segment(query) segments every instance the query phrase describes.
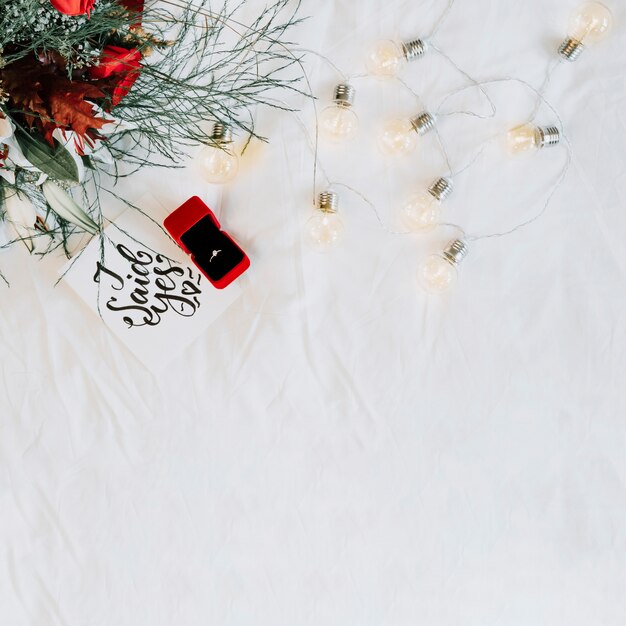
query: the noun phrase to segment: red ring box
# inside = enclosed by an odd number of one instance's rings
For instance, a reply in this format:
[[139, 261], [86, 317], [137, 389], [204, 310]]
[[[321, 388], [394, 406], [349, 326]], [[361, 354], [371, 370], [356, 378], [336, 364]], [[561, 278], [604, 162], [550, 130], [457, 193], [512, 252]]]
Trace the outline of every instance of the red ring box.
[[207, 205], [199, 197], [193, 196], [169, 215], [164, 221], [164, 227], [180, 247], [188, 254], [195, 265], [216, 288], [222, 289], [229, 285], [250, 267], [250, 259], [232, 237], [222, 230], [219, 222]]

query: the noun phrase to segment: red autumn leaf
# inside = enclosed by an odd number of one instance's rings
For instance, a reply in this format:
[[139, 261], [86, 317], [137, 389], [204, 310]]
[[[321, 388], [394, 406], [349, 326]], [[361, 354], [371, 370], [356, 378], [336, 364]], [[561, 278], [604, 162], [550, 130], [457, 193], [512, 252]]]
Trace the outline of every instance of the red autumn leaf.
[[38, 128], [47, 141], [53, 145], [52, 133], [57, 128], [74, 131], [80, 135], [97, 138], [98, 132], [108, 121], [96, 116], [92, 104], [87, 99], [104, 99], [104, 93], [97, 82], [88, 82], [77, 80], [70, 80], [54, 59], [46, 58], [25, 57], [6, 66], [0, 70], [0, 79], [9, 95], [11, 108], [23, 112], [14, 114], [31, 128]]
[[[67, 85], [55, 85], [50, 91], [49, 101], [51, 116], [54, 121], [54, 127], [70, 129], [81, 135], [87, 135], [102, 128], [108, 121], [95, 116], [93, 104], [85, 98], [101, 98], [105, 94], [96, 86], [88, 83], [72, 81], [67, 81]], [[51, 131], [46, 129], [46, 139], [51, 140]]]

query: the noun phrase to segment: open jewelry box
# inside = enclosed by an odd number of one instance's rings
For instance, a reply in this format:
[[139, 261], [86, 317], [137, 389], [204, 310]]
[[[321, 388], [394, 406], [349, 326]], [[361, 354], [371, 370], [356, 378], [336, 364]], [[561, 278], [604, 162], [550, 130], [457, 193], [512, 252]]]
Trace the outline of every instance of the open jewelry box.
[[211, 283], [218, 289], [223, 289], [231, 283], [250, 267], [250, 259], [229, 234], [221, 230], [220, 223], [206, 204], [199, 197], [193, 196], [169, 215], [164, 221], [164, 226], [171, 236], [186, 253], [190, 255], [193, 262]]

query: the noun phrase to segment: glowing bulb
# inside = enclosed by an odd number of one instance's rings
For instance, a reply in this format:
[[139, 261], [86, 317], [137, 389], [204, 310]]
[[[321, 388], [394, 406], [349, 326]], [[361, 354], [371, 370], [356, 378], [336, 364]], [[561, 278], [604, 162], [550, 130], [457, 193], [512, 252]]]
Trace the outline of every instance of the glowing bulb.
[[335, 143], [351, 140], [357, 135], [359, 127], [359, 121], [356, 114], [352, 108], [354, 100], [355, 91], [352, 86], [345, 84], [340, 84], [335, 89], [334, 104], [327, 107], [320, 113], [320, 131], [324, 138]]
[[320, 130], [323, 136], [329, 141], [337, 143], [354, 138], [358, 132], [358, 119], [354, 111], [346, 107], [333, 105], [325, 108], [320, 115]]
[[369, 54], [367, 60], [367, 68], [370, 75], [383, 79], [395, 77], [399, 75], [409, 61], [415, 60], [423, 55], [427, 50], [427, 45], [425, 41], [419, 39], [407, 42], [398, 42], [390, 40], [383, 40], [376, 42]]
[[213, 144], [204, 148], [200, 154], [199, 163], [203, 176], [208, 182], [216, 184], [223, 184], [232, 180], [237, 174], [239, 167], [239, 159], [235, 152], [231, 149], [232, 139], [232, 131], [227, 127], [220, 123], [215, 123], [211, 137]]
[[440, 294], [447, 291], [456, 284], [458, 276], [457, 266], [468, 253], [468, 248], [465, 242], [457, 239], [449, 243], [447, 247], [439, 254], [432, 254], [423, 261], [418, 270], [418, 280], [420, 284], [428, 293], [435, 294]]
[[400, 156], [409, 154], [415, 150], [417, 143], [417, 136], [411, 124], [410, 120], [402, 119], [393, 119], [388, 121], [383, 125], [378, 140], [378, 144], [381, 151], [388, 156]]
[[442, 211], [442, 201], [452, 192], [452, 185], [451, 181], [445, 178], [440, 178], [426, 191], [419, 191], [408, 198], [402, 208], [401, 215], [404, 226], [412, 232], [423, 233], [431, 231], [438, 225]]
[[332, 192], [322, 192], [319, 198], [319, 204], [315, 211], [314, 215], [307, 221], [306, 228], [307, 239], [309, 244], [319, 252], [323, 252], [343, 241], [344, 229], [342, 221], [337, 213], [338, 205], [338, 198], [336, 193]]
[[389, 156], [403, 156], [409, 154], [415, 150], [418, 142], [418, 136], [425, 134], [434, 128], [435, 124], [435, 119], [433, 115], [427, 112], [424, 112], [411, 119], [393, 119], [386, 122], [383, 126], [378, 138], [378, 146], [382, 153]]
[[571, 15], [568, 31], [568, 36], [559, 49], [559, 54], [568, 61], [575, 61], [581, 54], [584, 46], [596, 43], [606, 38], [610, 33], [613, 22], [612, 12], [603, 4], [599, 2], [586, 2]]
[[610, 32], [613, 21], [612, 13], [605, 5], [599, 2], [588, 2], [575, 11], [571, 17], [569, 27], [569, 36], [582, 43], [588, 44], [596, 43], [606, 38]]
[[402, 208], [402, 220], [405, 227], [411, 231], [420, 233], [431, 231], [436, 226], [439, 221], [441, 210], [440, 203], [426, 191], [420, 191], [409, 197]]
[[227, 147], [222, 148], [209, 146], [202, 151], [201, 158], [201, 166], [206, 181], [215, 184], [224, 184], [231, 181], [236, 175], [238, 171], [238, 157]]
[[518, 155], [533, 152], [536, 150], [554, 146], [560, 143], [561, 133], [557, 127], [537, 127], [531, 124], [526, 124], [511, 129], [507, 134], [506, 138], [508, 150], [511, 155]]

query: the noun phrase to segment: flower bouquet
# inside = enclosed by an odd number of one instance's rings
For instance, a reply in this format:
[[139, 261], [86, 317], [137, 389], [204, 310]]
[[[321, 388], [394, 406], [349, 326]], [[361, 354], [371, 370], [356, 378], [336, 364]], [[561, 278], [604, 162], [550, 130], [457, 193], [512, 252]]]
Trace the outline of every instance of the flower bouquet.
[[297, 90], [299, 58], [284, 39], [286, 31], [297, 23], [297, 4], [289, 0], [273, 0], [247, 24], [240, 15], [248, 8], [245, 0], [232, 9], [228, 3], [213, 9], [211, 0], [157, 0], [144, 6], [143, 0], [0, 0], [2, 11], [0, 37], [0, 218], [6, 222], [4, 248], [20, 240], [34, 253], [43, 254], [62, 246], [67, 254], [69, 237], [75, 232], [101, 233], [105, 220], [100, 203], [101, 193], [111, 193], [119, 176], [126, 176], [144, 165], [174, 166], [181, 161], [191, 146], [212, 143], [206, 124], [211, 120], [236, 129], [250, 137], [256, 136], [252, 112], [259, 104], [284, 108], [275, 90]]

